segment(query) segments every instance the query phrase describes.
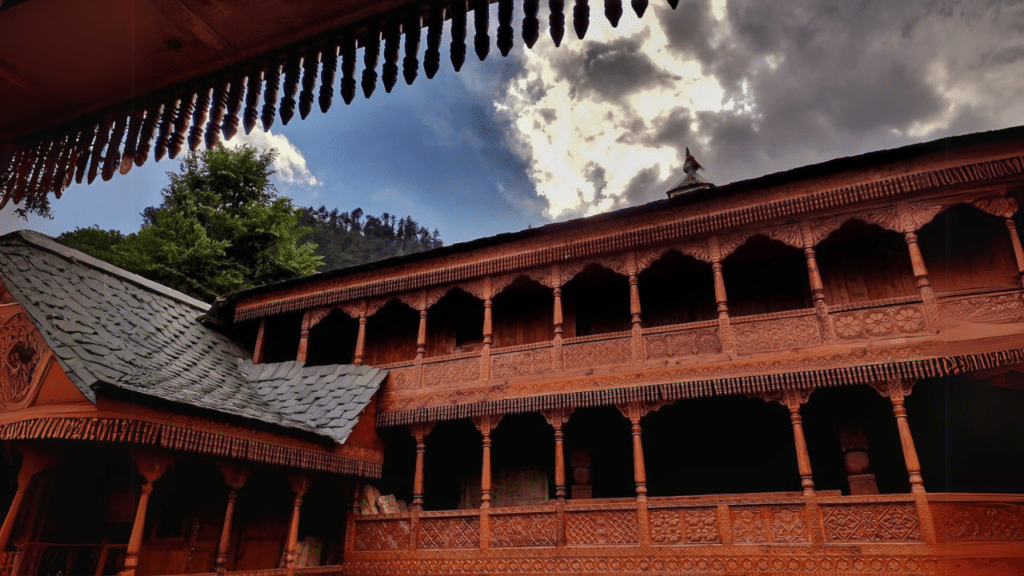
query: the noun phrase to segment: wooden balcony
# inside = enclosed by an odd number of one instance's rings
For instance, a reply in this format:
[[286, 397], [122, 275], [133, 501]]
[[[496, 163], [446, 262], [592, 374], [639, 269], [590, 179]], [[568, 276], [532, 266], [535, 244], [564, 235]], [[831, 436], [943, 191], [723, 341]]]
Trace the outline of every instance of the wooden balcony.
[[[382, 366], [391, 372], [386, 390], [390, 393], [407, 394], [420, 390], [453, 387], [491, 386], [498, 383], [549, 376], [613, 372], [624, 366], [637, 369], [719, 362], [733, 358], [821, 347], [838, 347], [934, 334], [936, 328], [928, 317], [921, 296], [907, 297], [832, 308], [825, 314], [813, 308], [730, 318], [727, 323], [717, 320], [648, 328], [636, 327], [632, 330], [571, 338], [559, 338], [542, 342], [393, 363]], [[942, 309], [952, 315], [972, 313], [979, 317], [986, 303], [994, 296], [1006, 300], [1005, 306], [1020, 306], [1023, 292], [1016, 290], [990, 294], [956, 295], [942, 300]]]
[[596, 500], [553, 502], [546, 506], [413, 513], [400, 515], [357, 517], [345, 565], [345, 575], [424, 574], [662, 574], [871, 573], [930, 574], [954, 567], [961, 573], [1013, 574], [1024, 559], [1024, 495], [955, 494], [843, 496], [831, 491], [811, 496], [787, 493], [651, 498], [645, 502], [632, 500]]

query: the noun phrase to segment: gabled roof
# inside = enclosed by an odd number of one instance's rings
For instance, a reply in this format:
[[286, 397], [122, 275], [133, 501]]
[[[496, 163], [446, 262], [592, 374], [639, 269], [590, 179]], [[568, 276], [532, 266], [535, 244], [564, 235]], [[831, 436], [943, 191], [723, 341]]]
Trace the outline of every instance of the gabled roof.
[[309, 368], [294, 362], [253, 366], [246, 351], [222, 334], [197, 322], [207, 304], [61, 245], [37, 232], [21, 231], [0, 237], [0, 278], [29, 316], [73, 383], [92, 401], [97, 390], [109, 386], [167, 401], [321, 435], [342, 444], [385, 377], [387, 372], [367, 366], [340, 365]]

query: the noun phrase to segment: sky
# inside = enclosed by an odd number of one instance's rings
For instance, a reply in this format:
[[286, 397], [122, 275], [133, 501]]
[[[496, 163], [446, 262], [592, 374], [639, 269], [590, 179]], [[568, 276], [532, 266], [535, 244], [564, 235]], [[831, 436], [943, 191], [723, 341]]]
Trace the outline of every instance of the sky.
[[[603, 17], [602, 2], [591, 0], [591, 23], [585, 41], [575, 38], [568, 1], [566, 37], [557, 49], [547, 33], [547, 2], [541, 2], [541, 39], [527, 50], [518, 34], [522, 3], [516, 3], [516, 46], [504, 59], [493, 45], [488, 59], [480, 63], [470, 49], [463, 71], [454, 73], [447, 58], [448, 33], [442, 43], [442, 70], [429, 81], [422, 72], [411, 87], [400, 80], [390, 95], [379, 85], [370, 100], [359, 94], [348, 107], [338, 96], [327, 114], [315, 107], [310, 116], [230, 141], [278, 149], [276, 187], [298, 205], [410, 216], [450, 244], [658, 200], [684, 175], [681, 169], [687, 146], [705, 168], [702, 176], [719, 185], [846, 156], [949, 136], [1024, 125], [1024, 1], [873, 1], [867, 0], [766, 2], [759, 0], [681, 1], [675, 10], [656, 0], [640, 20], [623, 1], [625, 13], [615, 29]], [[17, 219], [10, 205], [0, 215], [0, 233], [28, 227], [52, 235], [88, 225], [134, 233], [140, 228], [143, 208], [160, 204], [160, 192], [180, 162], [165, 159], [91, 185], [72, 185], [52, 206], [53, 219]], [[496, 38], [496, 5], [492, 5], [490, 39]]]

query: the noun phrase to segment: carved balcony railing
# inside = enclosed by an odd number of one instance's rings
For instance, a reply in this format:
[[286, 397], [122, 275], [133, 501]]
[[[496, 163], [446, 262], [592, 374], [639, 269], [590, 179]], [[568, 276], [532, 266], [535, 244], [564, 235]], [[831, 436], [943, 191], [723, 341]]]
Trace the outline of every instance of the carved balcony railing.
[[187, 575], [189, 576], [285, 576], [292, 573], [296, 576], [311, 576], [315, 575], [340, 576], [343, 574], [343, 565], [331, 565], [327, 566], [297, 567], [292, 569], [282, 568], [234, 571], [229, 571], [221, 573], [214, 572], [206, 573], [193, 573]]
[[[395, 363], [381, 366], [390, 370], [389, 388], [394, 391], [481, 385], [491, 382], [542, 377], [553, 374], [601, 372], [625, 365], [656, 367], [668, 364], [707, 363], [721, 361], [723, 351], [723, 327], [717, 319], [683, 324], [546, 341]], [[827, 317], [820, 317], [816, 309], [803, 309], [766, 314], [731, 317], [727, 330], [731, 331], [735, 353], [744, 356], [865, 341], [893, 341], [903, 338], [924, 336], [937, 331], [928, 317], [922, 297], [916, 295], [898, 298], [830, 307]], [[1024, 290], [1005, 290], [996, 292], [963, 292], [938, 295], [939, 309], [944, 322], [951, 320], [992, 323], [1024, 322]]]
[[354, 545], [346, 557], [346, 575], [409, 573], [452, 574], [530, 574], [823, 573], [870, 573], [935, 574], [941, 563], [974, 555], [1013, 558], [1024, 554], [1024, 496], [957, 494], [841, 496], [836, 491], [813, 494], [783, 493], [650, 498], [646, 503], [631, 499], [570, 501], [530, 507], [355, 517]]

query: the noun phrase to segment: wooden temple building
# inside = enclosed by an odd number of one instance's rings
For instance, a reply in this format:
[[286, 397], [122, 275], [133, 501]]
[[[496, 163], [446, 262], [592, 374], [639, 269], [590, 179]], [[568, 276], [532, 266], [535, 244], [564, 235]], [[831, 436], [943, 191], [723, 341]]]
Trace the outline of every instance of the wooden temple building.
[[1024, 191], [1024, 130], [1016, 127], [861, 155], [718, 187], [688, 177], [663, 201], [225, 295], [210, 307], [25, 231], [0, 238], [0, 421], [6, 513], [0, 534], [4, 573], [16, 576], [156, 575], [215, 573], [278, 576], [313, 573], [351, 576], [551, 574], [561, 575], [794, 574], [1021, 574], [1024, 564], [1024, 256], [1019, 235], [1019, 197]]

